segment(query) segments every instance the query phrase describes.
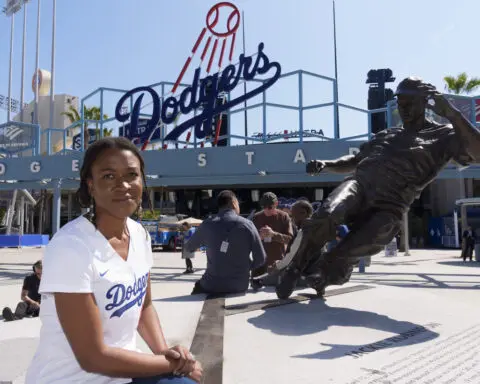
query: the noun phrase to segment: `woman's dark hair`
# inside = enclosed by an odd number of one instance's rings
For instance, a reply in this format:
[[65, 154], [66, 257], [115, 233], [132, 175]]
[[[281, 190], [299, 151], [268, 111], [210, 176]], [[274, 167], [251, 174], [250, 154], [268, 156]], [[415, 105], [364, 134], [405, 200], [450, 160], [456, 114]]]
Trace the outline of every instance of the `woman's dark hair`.
[[[88, 218], [96, 226], [95, 217], [95, 203], [90, 194], [87, 181], [88, 179], [92, 178], [92, 167], [95, 161], [104, 151], [112, 149], [125, 150], [131, 151], [138, 159], [140, 163], [140, 168], [144, 186], [144, 192], [148, 194], [146, 183], [145, 170], [145, 164], [142, 156], [138, 148], [129, 140], [123, 137], [107, 137], [96, 141], [90, 145], [85, 153], [80, 173], [80, 186], [76, 193], [77, 199], [82, 208], [92, 208]], [[141, 208], [141, 202], [137, 213], [137, 217]]]

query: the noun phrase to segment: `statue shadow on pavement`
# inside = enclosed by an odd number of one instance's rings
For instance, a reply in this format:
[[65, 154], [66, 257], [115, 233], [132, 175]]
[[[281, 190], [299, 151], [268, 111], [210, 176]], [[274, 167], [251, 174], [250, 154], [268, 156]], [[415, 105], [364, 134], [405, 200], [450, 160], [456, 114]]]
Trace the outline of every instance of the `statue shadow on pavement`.
[[319, 340], [321, 340], [320, 332], [327, 332], [330, 327], [338, 327], [359, 328], [358, 331], [349, 329], [349, 332], [362, 332], [361, 328], [368, 328], [391, 333], [391, 335], [379, 340], [373, 340], [366, 344], [333, 344], [319, 343], [327, 349], [311, 354], [299, 355], [292, 356], [297, 358], [320, 359], [334, 359], [345, 357], [349, 353], [367, 345], [384, 342], [384, 346], [378, 349], [385, 349], [417, 344], [435, 339], [440, 335], [426, 328], [417, 334], [402, 341], [390, 343], [386, 340], [401, 334], [424, 326], [412, 322], [393, 319], [387, 316], [372, 312], [340, 307], [331, 307], [321, 300], [312, 300], [305, 304], [295, 304], [289, 305], [287, 310], [283, 307], [269, 309], [258, 316], [247, 320], [250, 324], [262, 329], [267, 329], [278, 335], [299, 336], [317, 334]]

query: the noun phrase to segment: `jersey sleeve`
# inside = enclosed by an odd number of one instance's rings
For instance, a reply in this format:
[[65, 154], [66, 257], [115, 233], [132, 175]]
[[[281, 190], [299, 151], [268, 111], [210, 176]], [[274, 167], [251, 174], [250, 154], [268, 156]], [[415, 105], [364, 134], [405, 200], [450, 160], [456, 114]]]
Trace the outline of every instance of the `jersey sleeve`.
[[93, 256], [87, 246], [78, 237], [66, 235], [62, 235], [53, 239], [46, 248], [44, 254], [42, 275], [39, 292], [40, 294], [57, 292], [70, 293], [92, 293], [94, 276], [93, 269]]

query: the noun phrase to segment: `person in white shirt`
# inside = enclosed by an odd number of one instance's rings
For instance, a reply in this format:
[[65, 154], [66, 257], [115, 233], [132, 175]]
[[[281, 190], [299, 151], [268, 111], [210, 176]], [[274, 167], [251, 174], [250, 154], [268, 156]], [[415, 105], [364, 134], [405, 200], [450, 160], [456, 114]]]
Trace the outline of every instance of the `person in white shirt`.
[[[150, 236], [144, 228], [130, 217], [140, 209], [145, 180], [143, 159], [137, 148], [128, 139], [108, 137], [94, 142], [86, 152], [80, 174], [80, 187], [77, 194], [81, 206], [90, 208], [90, 213], [68, 223], [57, 232], [46, 248], [43, 261], [43, 274], [39, 291], [42, 296], [40, 315], [42, 324], [39, 345], [26, 375], [25, 384], [65, 384], [70, 383], [109, 384], [138, 383], [149, 384], [187, 384], [200, 382], [203, 374], [201, 365], [186, 348], [179, 346], [169, 348], [166, 343], [158, 316], [151, 299], [150, 271], [153, 261]], [[153, 353], [143, 353], [135, 347], [137, 330]]]

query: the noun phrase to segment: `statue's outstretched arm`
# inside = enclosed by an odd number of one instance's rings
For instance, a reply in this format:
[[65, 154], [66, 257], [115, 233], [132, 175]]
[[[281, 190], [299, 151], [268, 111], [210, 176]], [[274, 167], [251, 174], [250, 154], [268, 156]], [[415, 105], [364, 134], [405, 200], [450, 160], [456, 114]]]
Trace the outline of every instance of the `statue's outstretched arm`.
[[354, 171], [360, 160], [359, 155], [348, 155], [341, 157], [334, 160], [324, 160], [325, 166], [325, 170], [329, 172], [338, 173], [350, 173]]

